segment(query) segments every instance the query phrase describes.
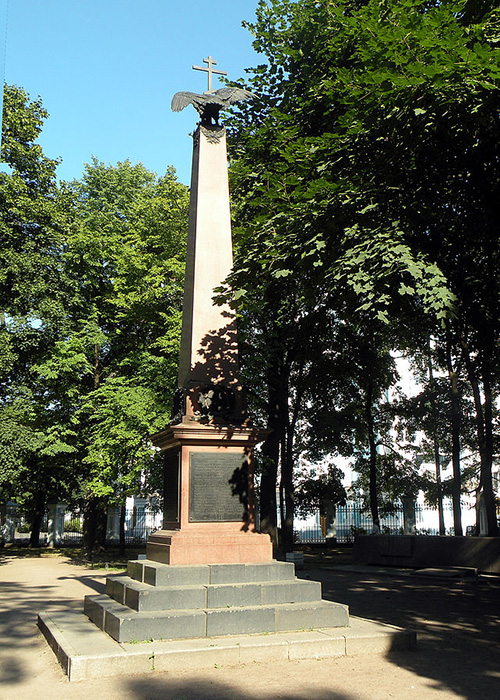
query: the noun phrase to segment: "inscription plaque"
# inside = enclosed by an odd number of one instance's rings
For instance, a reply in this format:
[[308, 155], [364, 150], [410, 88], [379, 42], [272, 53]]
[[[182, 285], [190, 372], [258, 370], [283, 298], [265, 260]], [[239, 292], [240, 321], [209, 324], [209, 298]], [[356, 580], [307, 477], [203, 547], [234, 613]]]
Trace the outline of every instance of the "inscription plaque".
[[179, 518], [179, 473], [180, 451], [168, 452], [165, 456], [164, 479], [164, 523], [178, 522]]
[[189, 521], [194, 522], [223, 521], [245, 521], [247, 512], [248, 482], [248, 463], [247, 456], [242, 453], [232, 453], [218, 454], [203, 452], [197, 453], [193, 451], [190, 455], [190, 498]]

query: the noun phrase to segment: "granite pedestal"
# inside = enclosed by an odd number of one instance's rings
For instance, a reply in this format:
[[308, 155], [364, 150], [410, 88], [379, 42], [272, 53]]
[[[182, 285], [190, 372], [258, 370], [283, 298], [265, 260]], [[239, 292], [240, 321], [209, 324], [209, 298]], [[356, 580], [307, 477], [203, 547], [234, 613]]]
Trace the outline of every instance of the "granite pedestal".
[[106, 586], [106, 594], [85, 597], [84, 611], [94, 623], [118, 642], [227, 636], [240, 634], [273, 633], [295, 630], [341, 627], [349, 626], [348, 606], [321, 600], [321, 585], [317, 582], [300, 580], [295, 577], [294, 564], [281, 562], [250, 564], [221, 564], [182, 566], [173, 566], [147, 560], [129, 561], [126, 576], [108, 576]]

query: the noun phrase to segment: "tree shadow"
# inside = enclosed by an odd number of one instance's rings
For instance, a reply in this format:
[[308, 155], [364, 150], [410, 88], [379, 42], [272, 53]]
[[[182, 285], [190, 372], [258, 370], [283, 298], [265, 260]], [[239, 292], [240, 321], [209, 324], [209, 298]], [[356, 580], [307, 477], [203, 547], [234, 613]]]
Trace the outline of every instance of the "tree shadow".
[[4, 684], [22, 683], [30, 673], [30, 669], [24, 664], [18, 662], [19, 653], [24, 649], [32, 647], [36, 644], [35, 627], [38, 612], [46, 610], [74, 610], [78, 605], [82, 606], [82, 601], [71, 599], [57, 599], [57, 586], [18, 583], [2, 582], [1, 586], [3, 603], [0, 610], [0, 659], [1, 679]]
[[[82, 583], [89, 594], [96, 591], [100, 593], [104, 592], [106, 571], [92, 575], [63, 576], [55, 577], [53, 583], [40, 583], [34, 578], [32, 583], [13, 580], [2, 580], [0, 584], [1, 595], [0, 604], [0, 678], [3, 685], [21, 683], [30, 676], [30, 668], [17, 660], [23, 651], [35, 647], [37, 643], [36, 621], [39, 613], [51, 611], [61, 612], [79, 609], [83, 611], [83, 598], [61, 597], [60, 592], [62, 582], [72, 580]], [[12, 562], [13, 557], [5, 557], [6, 563]]]
[[[188, 358], [181, 358], [181, 367], [179, 375], [181, 385], [187, 386], [190, 381], [196, 383], [223, 383], [227, 385], [238, 381], [239, 366], [238, 359], [238, 345], [236, 321], [233, 313], [222, 311], [221, 316], [228, 320], [225, 325], [208, 331], [200, 341], [196, 353], [199, 358], [189, 368], [187, 364]], [[186, 360], [183, 373], [182, 359]]]
[[[78, 576], [61, 576], [56, 579], [60, 581], [69, 580], [75, 580], [80, 582], [87, 587], [92, 590], [100, 594], [105, 593], [106, 584], [104, 578], [112, 572], [107, 572], [102, 574], [103, 580], [98, 581], [94, 580], [95, 576], [86, 575]], [[118, 574], [118, 571], [113, 573]]]
[[373, 573], [315, 569], [298, 573], [301, 578], [308, 578], [322, 582], [324, 598], [348, 604], [352, 615], [417, 631], [418, 637], [417, 651], [411, 652], [390, 651], [386, 657], [394, 664], [431, 680], [434, 688], [451, 690], [470, 700], [499, 699], [500, 657], [498, 651], [500, 640], [500, 578], [482, 577], [477, 580], [443, 580], [391, 573]]
[[282, 700], [309, 700], [313, 697], [323, 700], [355, 700], [356, 696], [333, 690], [329, 687], [314, 690], [314, 696], [309, 689], [289, 691], [283, 688], [287, 680], [283, 679], [278, 691], [268, 690], [262, 693], [258, 691], [250, 694], [247, 689], [238, 689], [237, 682], [229, 683], [214, 679], [212, 674], [202, 675], [198, 672], [197, 677], [184, 680], [172, 679], [165, 674], [159, 677], [152, 678], [143, 676], [139, 679], [130, 679], [126, 684], [127, 690], [132, 691], [135, 700], [191, 700], [268, 700], [273, 697]]
[[201, 341], [197, 351], [197, 359], [190, 366], [187, 357], [181, 357], [181, 366], [179, 372], [179, 388], [174, 399], [173, 414], [173, 423], [179, 422], [185, 415], [202, 423], [229, 425], [239, 425], [247, 419], [245, 394], [239, 380], [238, 348], [235, 318], [228, 314], [228, 323], [223, 327], [209, 331]]

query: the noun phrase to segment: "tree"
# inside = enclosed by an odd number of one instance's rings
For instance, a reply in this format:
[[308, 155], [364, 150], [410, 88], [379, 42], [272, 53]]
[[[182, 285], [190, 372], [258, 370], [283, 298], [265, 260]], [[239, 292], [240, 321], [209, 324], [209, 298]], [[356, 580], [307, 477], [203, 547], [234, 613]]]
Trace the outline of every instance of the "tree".
[[126, 496], [140, 491], [143, 475], [155, 454], [146, 437], [161, 428], [168, 420], [176, 376], [179, 341], [188, 199], [187, 188], [177, 182], [172, 168], [160, 179], [139, 164], [132, 165], [127, 161], [109, 167], [93, 158], [82, 179], [63, 185], [62, 195], [72, 212], [73, 218], [62, 260], [67, 282], [67, 331], [56, 345], [56, 352], [37, 368], [47, 382], [58, 385], [67, 382], [66, 392], [73, 404], [80, 435], [78, 448], [85, 477], [84, 496], [91, 524], [99, 509], [110, 502], [123, 503]]
[[[451, 316], [456, 294], [422, 239], [431, 223], [427, 202], [417, 186], [440, 166], [437, 161], [422, 167], [423, 141], [428, 145], [434, 126], [423, 117], [426, 103], [434, 100], [445, 112], [461, 95], [464, 72], [474, 89], [485, 80], [490, 86], [496, 69], [491, 60], [465, 61], [471, 39], [456, 17], [456, 6], [408, 1], [402, 3], [302, 2], [282, 1], [259, 4], [256, 23], [248, 26], [255, 36], [254, 47], [266, 55], [267, 63], [254, 70], [249, 82], [260, 102], [244, 105], [233, 118], [234, 138], [230, 143], [232, 190], [238, 201], [236, 233], [241, 247], [235, 272], [229, 281], [236, 299], [244, 306], [253, 288], [262, 287], [272, 278], [285, 300], [290, 283], [298, 288], [305, 304], [316, 313], [318, 304], [333, 311], [340, 323], [387, 324], [396, 345], [404, 343], [404, 332], [415, 317], [426, 317], [428, 330]], [[374, 459], [373, 439], [368, 447]]]
[[343, 472], [333, 464], [329, 464], [318, 472], [312, 473], [310, 469], [302, 471], [298, 476], [295, 488], [295, 496], [297, 512], [304, 517], [318, 511], [321, 517], [326, 517], [329, 510], [338, 505], [345, 505], [347, 494], [342, 484]]
[[[427, 319], [427, 333], [446, 321], [452, 328], [466, 328], [465, 342], [473, 344], [468, 354], [480, 384], [478, 416], [482, 415], [482, 481], [487, 497], [490, 533], [497, 534], [491, 486], [492, 426], [491, 418], [492, 390], [496, 381], [496, 322], [492, 310], [498, 298], [495, 274], [498, 186], [498, 93], [497, 10], [462, 2], [431, 3], [414, 0], [356, 3], [276, 0], [258, 5], [256, 22], [248, 26], [255, 36], [254, 47], [265, 55], [268, 63], [251, 71], [250, 87], [261, 99], [256, 105], [246, 104], [232, 120], [237, 138], [231, 141], [233, 196], [239, 198], [238, 216], [241, 257], [230, 282], [236, 298], [243, 304], [251, 289], [270, 277], [278, 282], [291, 277], [312, 309], [320, 303], [339, 312], [345, 324], [361, 318], [388, 325], [397, 345], [403, 343], [405, 330], [415, 317]], [[477, 236], [476, 195], [482, 192], [481, 235]]]
[[45, 156], [36, 141], [48, 115], [39, 98], [33, 102], [21, 87], [4, 85], [1, 156], [3, 161], [11, 166], [12, 174], [0, 173], [0, 199], [2, 210], [0, 225], [1, 238], [0, 255], [0, 297], [2, 301], [2, 326], [5, 327], [5, 311], [23, 316], [43, 311], [56, 313], [57, 298], [47, 291], [58, 289], [58, 253], [64, 230], [64, 216], [57, 204], [57, 190], [55, 172], [58, 161]]
[[69, 483], [67, 461], [73, 450], [71, 443], [74, 433], [63, 412], [51, 403], [51, 397], [37, 380], [33, 367], [53, 344], [59, 332], [62, 306], [60, 256], [63, 244], [66, 222], [65, 212], [59, 207], [55, 171], [58, 161], [46, 157], [36, 142], [47, 114], [39, 99], [32, 101], [21, 87], [5, 85], [2, 130], [2, 159], [11, 166], [12, 174], [0, 173], [0, 200], [2, 204], [0, 260], [0, 293], [2, 300], [0, 319], [0, 439], [2, 456], [0, 463], [0, 492], [3, 499], [16, 498], [32, 521], [31, 544], [36, 547], [47, 498], [66, 497]]
[[146, 437], [167, 423], [177, 370], [188, 200], [187, 188], [178, 183], [171, 167], [161, 179], [138, 164], [122, 163], [109, 167], [94, 159], [81, 180], [56, 186], [55, 162], [45, 158], [35, 140], [47, 115], [39, 99], [33, 102], [20, 88], [6, 88], [2, 153], [13, 168], [13, 175], [0, 174], [0, 195], [5, 206], [0, 226], [2, 233], [0, 287], [4, 293], [0, 343], [2, 382], [0, 398], [0, 442], [5, 449], [0, 464], [0, 488], [4, 497], [16, 498], [32, 518], [32, 538], [35, 545], [47, 498], [59, 498], [87, 507], [87, 535], [95, 530], [99, 510], [110, 502], [121, 503], [128, 494], [138, 491], [154, 469], [155, 454]]

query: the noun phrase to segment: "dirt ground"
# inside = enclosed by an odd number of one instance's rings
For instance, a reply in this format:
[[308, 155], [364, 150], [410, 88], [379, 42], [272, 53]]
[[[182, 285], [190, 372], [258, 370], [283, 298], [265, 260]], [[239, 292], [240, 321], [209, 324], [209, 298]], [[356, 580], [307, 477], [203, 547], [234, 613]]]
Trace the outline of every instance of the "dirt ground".
[[420, 633], [417, 651], [379, 656], [364, 656], [263, 664], [174, 673], [152, 673], [147, 675], [106, 678], [69, 683], [35, 625], [37, 612], [81, 607], [84, 594], [103, 591], [107, 571], [76, 564], [66, 556], [19, 557], [4, 551], [0, 557], [0, 699], [5, 700], [43, 700], [57, 698], [63, 700], [204, 700], [209, 699], [256, 700], [381, 700], [386, 698], [423, 700], [461, 698], [476, 700], [500, 700], [500, 579], [491, 577], [460, 581], [418, 577], [389, 571], [382, 572], [333, 568], [330, 561], [314, 561], [298, 575], [322, 581], [324, 598], [349, 604], [352, 614], [415, 629]]

